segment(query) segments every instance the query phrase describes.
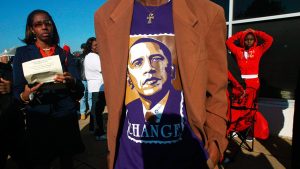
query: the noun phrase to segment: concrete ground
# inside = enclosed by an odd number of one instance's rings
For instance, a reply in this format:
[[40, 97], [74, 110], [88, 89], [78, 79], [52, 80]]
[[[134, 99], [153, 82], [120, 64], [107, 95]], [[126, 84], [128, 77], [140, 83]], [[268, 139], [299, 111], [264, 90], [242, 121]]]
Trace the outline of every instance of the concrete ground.
[[[235, 142], [231, 141], [228, 147], [227, 153], [225, 153], [225, 157], [228, 156], [232, 159], [229, 163], [223, 165], [225, 169], [291, 169], [291, 160], [292, 140], [289, 138], [283, 138], [271, 136], [266, 140], [254, 140], [254, 147], [253, 151], [249, 151], [245, 146], [237, 151], [234, 156], [228, 155], [231, 149], [235, 150], [238, 146]], [[252, 144], [247, 143], [250, 145]]]
[[[238, 149], [237, 153], [233, 153], [236, 149], [236, 144], [232, 141], [229, 147], [228, 154], [227, 152], [226, 157], [231, 157], [231, 161], [228, 163], [223, 165], [224, 169], [291, 169], [291, 156], [292, 142], [290, 138], [283, 138], [272, 136], [267, 140], [254, 140], [254, 149], [252, 153], [244, 148]], [[106, 141], [96, 141], [93, 135], [89, 133], [87, 125], [89, 122], [88, 118], [85, 120], [79, 120], [81, 131], [82, 137], [87, 150], [84, 153], [80, 154], [75, 157], [75, 169], [106, 169], [107, 166], [106, 159], [107, 146]], [[13, 161], [9, 160], [8, 162], [7, 169], [16, 169], [16, 166]], [[57, 160], [52, 164], [54, 165], [53, 169], [59, 169]]]

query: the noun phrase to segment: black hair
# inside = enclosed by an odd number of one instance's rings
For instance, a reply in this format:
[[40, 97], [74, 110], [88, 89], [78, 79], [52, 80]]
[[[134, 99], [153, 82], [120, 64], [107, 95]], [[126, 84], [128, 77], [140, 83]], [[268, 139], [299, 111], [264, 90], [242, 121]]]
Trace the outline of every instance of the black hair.
[[80, 47], [81, 49], [85, 49], [86, 47], [86, 43], [82, 43]]
[[85, 46], [85, 51], [84, 49], [83, 54], [84, 56], [91, 52], [92, 52], [92, 43], [97, 40], [96, 39], [95, 37], [91, 37], [86, 41]]

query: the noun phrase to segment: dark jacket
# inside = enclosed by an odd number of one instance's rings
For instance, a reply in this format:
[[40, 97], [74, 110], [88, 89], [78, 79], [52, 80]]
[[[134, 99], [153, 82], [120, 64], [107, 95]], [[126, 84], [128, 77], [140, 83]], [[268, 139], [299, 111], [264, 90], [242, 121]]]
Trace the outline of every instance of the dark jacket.
[[84, 64], [85, 57], [86, 55], [85, 54], [81, 54], [78, 58], [78, 65], [81, 78], [81, 80], [86, 81], [87, 80], [85, 75]]
[[[35, 97], [40, 100], [35, 100], [28, 105], [27, 108], [28, 113], [38, 114], [40, 113], [51, 114], [52, 117], [59, 116], [64, 116], [76, 112], [76, 100], [78, 100], [82, 97], [83, 93], [83, 85], [81, 82], [79, 74], [76, 68], [75, 63], [70, 54], [66, 53], [61, 47], [57, 47], [55, 51], [55, 55], [59, 55], [61, 62], [63, 72], [68, 71], [76, 80], [76, 85], [75, 92], [73, 92], [67, 87], [59, 89], [51, 88], [51, 84], [43, 84], [48, 87], [43, 88], [39, 91], [40, 93]], [[16, 54], [14, 59], [13, 68], [14, 82], [13, 89], [14, 97], [21, 102], [20, 93], [24, 91], [24, 88], [27, 82], [23, 74], [22, 63], [35, 59], [43, 58], [38, 49], [35, 45], [30, 45], [17, 48]]]
[[[24, 129], [24, 124], [23, 117], [20, 111], [19, 110], [19, 105], [17, 105], [15, 101], [14, 103], [12, 92], [10, 93], [4, 94], [0, 94], [0, 147], [1, 155], [5, 156], [9, 154], [12, 158], [18, 158], [17, 156], [21, 155], [22, 149], [22, 145]], [[8, 64], [0, 63], [0, 77], [6, 80], [8, 80], [12, 82], [12, 68], [10, 64]], [[1, 165], [0, 163], [0, 167], [1, 169]]]
[[[12, 99], [12, 94], [10, 93], [6, 94], [0, 94], [0, 118], [2, 118], [2, 115], [7, 114], [9, 110], [11, 107], [13, 102]], [[12, 81], [12, 68], [10, 64], [5, 64], [0, 62], [0, 78], [2, 78], [6, 80]]]

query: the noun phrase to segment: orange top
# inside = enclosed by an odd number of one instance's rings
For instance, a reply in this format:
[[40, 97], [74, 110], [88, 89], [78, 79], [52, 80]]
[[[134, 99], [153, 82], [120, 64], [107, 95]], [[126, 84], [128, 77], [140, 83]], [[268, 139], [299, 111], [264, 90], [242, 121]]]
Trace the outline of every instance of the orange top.
[[39, 49], [42, 56], [42, 57], [46, 57], [51, 56], [55, 54], [55, 50], [56, 46], [55, 46], [45, 49], [41, 48], [36, 42], [36, 45]]

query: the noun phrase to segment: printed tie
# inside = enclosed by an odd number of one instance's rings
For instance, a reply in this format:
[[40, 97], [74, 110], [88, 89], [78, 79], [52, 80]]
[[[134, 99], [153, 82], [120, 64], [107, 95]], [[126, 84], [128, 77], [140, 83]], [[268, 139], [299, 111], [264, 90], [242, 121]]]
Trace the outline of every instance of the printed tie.
[[156, 115], [150, 111], [147, 111], [145, 115], [145, 120], [150, 123], [156, 123], [157, 119]]

